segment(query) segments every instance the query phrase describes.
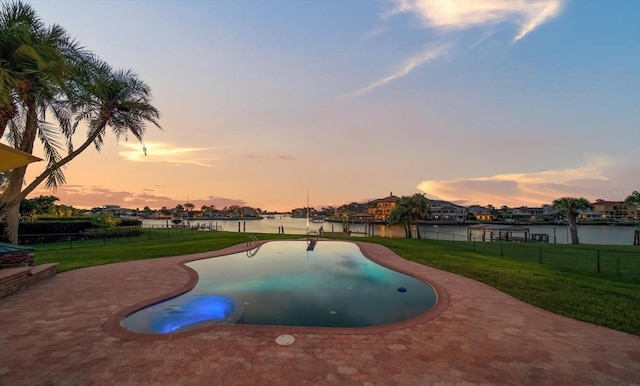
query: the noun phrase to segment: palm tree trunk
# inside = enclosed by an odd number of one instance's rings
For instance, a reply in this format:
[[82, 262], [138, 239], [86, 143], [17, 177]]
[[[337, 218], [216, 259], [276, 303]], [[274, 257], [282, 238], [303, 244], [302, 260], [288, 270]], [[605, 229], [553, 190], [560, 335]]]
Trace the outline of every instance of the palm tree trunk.
[[14, 244], [18, 244], [18, 236], [19, 214], [19, 205], [14, 207], [6, 207], [6, 210], [3, 210], [4, 214], [4, 218], [3, 237], [4, 241]]
[[570, 215], [569, 217], [568, 215], [568, 220], [571, 236], [572, 244], [579, 244], [578, 234], [577, 229], [577, 224], [576, 215]]
[[415, 223], [416, 229], [417, 239], [421, 239], [421, 237], [419, 227], [416, 219]]
[[[0, 197], [0, 219], [4, 220], [3, 236], [5, 241], [14, 244], [18, 244], [19, 207], [22, 197], [20, 193], [27, 167], [26, 165], [18, 168], [13, 169], [9, 175], [7, 188]], [[28, 101], [27, 106], [27, 115], [25, 128], [20, 145], [20, 150], [31, 154], [33, 151], [33, 144], [35, 140], [38, 126], [37, 113], [35, 103]]]
[[2, 138], [5, 132], [8, 123], [16, 114], [16, 110], [14, 105], [10, 104], [7, 106], [0, 107], [0, 138]]
[[5, 200], [5, 196], [10, 197], [10, 196], [19, 195], [26, 168], [25, 166], [19, 168], [13, 169], [9, 176], [7, 188], [0, 197], [0, 201], [2, 205], [0, 209], [0, 218], [4, 220], [3, 235], [3, 241], [14, 244], [18, 244], [19, 207], [20, 200], [12, 200], [14, 201]]
[[[9, 177], [9, 183], [5, 191], [0, 198], [0, 203], [3, 203], [0, 209], [0, 218], [4, 218], [4, 224], [3, 235], [6, 242], [18, 244], [19, 209], [20, 201], [31, 192], [46, 178], [55, 170], [60, 168], [73, 159], [88, 147], [104, 129], [106, 126], [106, 120], [89, 136], [81, 146], [53, 165], [49, 167], [23, 190], [19, 189], [22, 187], [24, 177], [27, 167], [25, 166], [13, 170]], [[32, 153], [34, 137], [33, 135], [31, 141], [31, 146], [25, 146], [23, 141], [22, 149], [30, 149]], [[30, 124], [28, 120], [27, 126]], [[37, 128], [37, 120], [35, 123]]]

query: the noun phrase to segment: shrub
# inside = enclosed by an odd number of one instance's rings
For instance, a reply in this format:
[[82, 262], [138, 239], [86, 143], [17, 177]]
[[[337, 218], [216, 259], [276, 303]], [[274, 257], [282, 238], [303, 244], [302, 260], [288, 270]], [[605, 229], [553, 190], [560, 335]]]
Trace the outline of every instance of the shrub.
[[142, 235], [142, 226], [116, 226], [118, 227], [106, 228], [96, 228], [88, 229], [83, 232], [82, 238], [87, 239], [94, 239], [111, 238], [122, 237], [137, 236]]
[[120, 219], [120, 221], [116, 226], [120, 227], [131, 226], [137, 226], [141, 227], [142, 226], [142, 222], [141, 220], [133, 219]]

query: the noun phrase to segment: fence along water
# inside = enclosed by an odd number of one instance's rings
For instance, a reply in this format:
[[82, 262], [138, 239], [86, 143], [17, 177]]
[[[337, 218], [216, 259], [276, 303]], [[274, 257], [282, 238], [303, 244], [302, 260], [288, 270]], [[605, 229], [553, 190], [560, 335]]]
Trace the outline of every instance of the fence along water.
[[635, 251], [630, 251], [628, 247], [614, 245], [606, 246], [559, 244], [510, 242], [502, 241], [484, 242], [479, 239], [467, 240], [467, 236], [453, 233], [439, 232], [425, 232], [425, 238], [440, 243], [477, 252], [498, 255], [502, 257], [518, 259], [586, 272], [621, 275], [633, 280], [640, 280], [640, 247]]

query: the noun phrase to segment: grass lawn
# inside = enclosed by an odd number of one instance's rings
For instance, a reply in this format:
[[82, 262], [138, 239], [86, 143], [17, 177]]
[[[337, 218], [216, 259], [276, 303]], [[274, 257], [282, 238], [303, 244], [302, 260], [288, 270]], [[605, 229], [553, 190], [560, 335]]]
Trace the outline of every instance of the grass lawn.
[[[529, 244], [510, 244], [499, 253], [475, 250], [469, 245], [452, 244], [429, 240], [375, 238], [351, 238], [356, 240], [379, 243], [386, 246], [403, 258], [481, 281], [526, 302], [547, 310], [576, 319], [635, 334], [640, 336], [640, 279], [634, 274], [624, 275], [608, 269], [597, 273], [595, 268], [584, 271], [568, 268], [574, 264], [584, 264], [583, 259], [592, 266], [594, 246], [583, 246], [584, 252], [561, 245], [545, 245], [543, 256], [553, 257], [555, 264], [539, 263], [540, 249]], [[247, 241], [249, 233], [211, 232], [145, 229], [145, 234], [138, 237], [37, 245], [35, 254], [36, 264], [52, 262], [60, 263], [59, 271], [110, 263], [194, 253], [220, 249]], [[632, 267], [640, 262], [640, 247], [624, 247], [598, 246], [620, 252]], [[303, 237], [299, 235], [257, 234], [259, 240]], [[562, 262], [563, 255], [566, 260], [563, 265], [556, 262]]]

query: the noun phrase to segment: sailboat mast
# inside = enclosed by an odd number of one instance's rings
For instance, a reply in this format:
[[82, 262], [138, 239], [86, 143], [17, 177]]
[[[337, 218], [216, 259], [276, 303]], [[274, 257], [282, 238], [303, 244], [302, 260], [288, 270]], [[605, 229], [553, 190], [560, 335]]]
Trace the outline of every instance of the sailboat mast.
[[306, 213], [306, 233], [308, 236], [309, 232], [309, 190], [308, 188], [307, 194]]

